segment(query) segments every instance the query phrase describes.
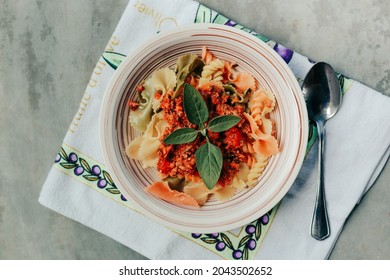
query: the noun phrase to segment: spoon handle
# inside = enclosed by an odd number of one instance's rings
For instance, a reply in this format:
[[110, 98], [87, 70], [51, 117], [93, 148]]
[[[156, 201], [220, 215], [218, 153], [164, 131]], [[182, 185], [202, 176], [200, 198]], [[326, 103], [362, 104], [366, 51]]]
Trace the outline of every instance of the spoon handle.
[[323, 240], [327, 238], [330, 234], [330, 229], [327, 211], [325, 195], [324, 184], [324, 167], [323, 163], [324, 159], [325, 137], [325, 122], [321, 121], [317, 121], [318, 140], [318, 155], [319, 159], [318, 166], [318, 172], [317, 187], [316, 200], [312, 219], [311, 228], [311, 233], [312, 237], [318, 240]]

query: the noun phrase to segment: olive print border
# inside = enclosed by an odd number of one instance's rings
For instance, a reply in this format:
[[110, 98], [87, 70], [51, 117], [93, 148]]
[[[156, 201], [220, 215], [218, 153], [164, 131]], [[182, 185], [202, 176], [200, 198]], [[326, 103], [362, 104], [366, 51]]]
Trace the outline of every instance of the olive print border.
[[[174, 232], [200, 245], [225, 259], [233, 259], [242, 260], [253, 259], [259, 249], [260, 245], [266, 234], [276, 213], [278, 205], [276, 207], [258, 219], [237, 230], [240, 232], [229, 231], [218, 233], [203, 234], [182, 232], [171, 229]], [[128, 207], [132, 208], [130, 204], [127, 200], [120, 192], [109, 173], [104, 169], [103, 165], [96, 162], [75, 149], [63, 144], [55, 158], [55, 162], [54, 166], [61, 171], [118, 202], [123, 204]]]

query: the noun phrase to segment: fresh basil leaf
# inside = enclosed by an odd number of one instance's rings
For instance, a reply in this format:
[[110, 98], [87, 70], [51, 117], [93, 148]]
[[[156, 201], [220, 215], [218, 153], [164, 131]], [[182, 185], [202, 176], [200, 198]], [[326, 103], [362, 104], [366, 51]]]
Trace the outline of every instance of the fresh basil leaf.
[[197, 130], [190, 128], [181, 128], [174, 131], [166, 137], [163, 141], [166, 144], [182, 144], [189, 143], [195, 140], [197, 136], [198, 132]]
[[216, 117], [210, 121], [207, 128], [213, 132], [222, 132], [227, 130], [231, 128], [237, 124], [241, 119], [240, 117], [231, 115], [228, 115], [224, 116], [220, 116]]
[[204, 123], [208, 120], [208, 109], [206, 104], [199, 92], [195, 88], [189, 84], [184, 84], [184, 96], [183, 100], [184, 110], [189, 121], [194, 124], [202, 128]]
[[206, 186], [211, 190], [217, 183], [221, 173], [223, 161], [222, 153], [220, 149], [216, 146], [207, 141], [207, 143], [198, 148], [195, 154], [196, 164], [198, 171]]

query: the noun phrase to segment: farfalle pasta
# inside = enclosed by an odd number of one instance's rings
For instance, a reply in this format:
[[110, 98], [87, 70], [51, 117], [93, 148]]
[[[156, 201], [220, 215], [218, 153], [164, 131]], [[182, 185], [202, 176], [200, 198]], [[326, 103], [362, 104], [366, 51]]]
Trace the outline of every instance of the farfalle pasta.
[[[275, 97], [271, 92], [261, 88], [250, 73], [238, 71], [234, 62], [220, 59], [204, 46], [200, 56], [193, 54], [187, 54], [180, 57], [173, 68], [156, 69], [137, 89], [137, 100], [128, 101], [131, 107], [129, 123], [142, 134], [131, 141], [126, 149], [126, 153], [131, 159], [141, 161], [143, 168], [156, 168], [161, 180], [146, 188], [152, 194], [171, 203], [188, 206], [199, 207], [204, 204], [212, 197], [217, 200], [228, 200], [237, 192], [254, 186], [265, 169], [271, 156], [275, 155], [279, 150], [274, 121], [270, 117], [276, 105]], [[199, 135], [193, 142], [176, 145], [164, 144], [164, 139], [175, 130], [186, 127], [193, 128], [194, 124], [189, 122], [183, 108], [183, 88], [185, 84], [190, 84], [199, 92], [208, 107], [210, 118], [231, 115], [239, 117], [239, 122], [228, 130], [221, 132], [207, 131], [207, 141], [220, 148], [223, 158], [222, 170], [216, 185], [212, 188], [206, 187], [196, 168], [195, 151], [206, 140]]]
[[146, 129], [144, 133], [139, 137], [133, 140], [126, 148], [126, 154], [131, 158], [141, 161], [143, 168], [151, 167], [155, 167], [158, 161], [158, 150], [160, 147], [160, 139], [164, 132], [168, 124], [163, 118], [162, 113], [157, 113], [152, 116], [151, 120]]

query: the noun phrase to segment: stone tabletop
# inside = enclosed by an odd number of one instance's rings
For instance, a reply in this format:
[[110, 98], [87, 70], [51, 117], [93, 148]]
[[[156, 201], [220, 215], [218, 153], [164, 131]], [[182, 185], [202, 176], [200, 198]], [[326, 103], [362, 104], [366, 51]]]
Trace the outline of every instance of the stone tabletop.
[[[55, 1], [29, 0], [0, 0], [0, 214], [0, 259], [144, 259], [142, 255], [93, 230], [45, 208], [38, 203], [39, 193], [67, 129], [77, 109], [93, 69], [115, 27], [128, 0], [82, 0]], [[329, 63], [338, 71], [390, 96], [390, 7], [387, 0], [358, 1], [284, 0], [273, 1], [261, 0], [201, 0], [200, 2], [218, 11], [265, 36], [315, 60], [323, 60]], [[390, 165], [388, 162], [379, 178], [350, 216], [331, 255], [330, 259], [390, 259]]]

